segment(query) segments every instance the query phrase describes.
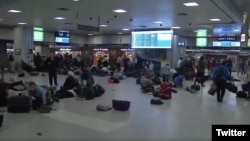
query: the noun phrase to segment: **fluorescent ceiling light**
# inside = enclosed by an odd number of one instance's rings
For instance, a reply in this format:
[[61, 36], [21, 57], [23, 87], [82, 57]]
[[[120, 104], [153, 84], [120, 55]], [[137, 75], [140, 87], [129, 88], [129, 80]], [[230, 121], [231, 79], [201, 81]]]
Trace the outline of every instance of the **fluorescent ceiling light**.
[[63, 20], [67, 18], [62, 17], [55, 17], [54, 19], [59, 20]]
[[124, 33], [120, 32], [116, 34], [120, 34], [120, 35]]
[[125, 31], [129, 31], [131, 29], [124, 28], [121, 30]]
[[222, 21], [218, 18], [214, 18], [210, 19], [210, 21], [214, 21], [214, 22], [218, 21]]
[[36, 31], [44, 31], [44, 29], [39, 27], [34, 27], [33, 30]]
[[190, 7], [200, 6], [199, 5], [197, 2], [187, 2], [182, 4], [185, 6]]
[[99, 25], [102, 27], [107, 27], [109, 25], [101, 24], [103, 25]]
[[92, 36], [94, 34], [89, 34], [87, 35]]
[[17, 23], [20, 25], [24, 25], [28, 23], [21, 22]]
[[152, 23], [158, 24], [162, 24], [164, 22], [160, 21], [156, 21]]
[[182, 28], [178, 26], [174, 26], [174, 27], [171, 28], [173, 29], [178, 29]]
[[74, 2], [78, 2], [80, 0], [73, 0]]
[[126, 13], [128, 11], [121, 9], [115, 9], [117, 10], [113, 10], [113, 12], [118, 13]]
[[21, 13], [23, 11], [17, 10], [11, 9], [13, 10], [8, 10], [9, 13]]

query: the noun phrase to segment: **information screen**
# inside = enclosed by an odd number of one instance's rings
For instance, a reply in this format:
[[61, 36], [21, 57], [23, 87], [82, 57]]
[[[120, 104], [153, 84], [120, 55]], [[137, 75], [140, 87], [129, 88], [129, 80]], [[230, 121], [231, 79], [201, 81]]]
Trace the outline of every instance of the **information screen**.
[[69, 32], [63, 31], [58, 31], [60, 32], [56, 32], [55, 35], [55, 42], [58, 43], [69, 43], [70, 41], [70, 36]]
[[165, 31], [142, 31], [132, 32], [132, 48], [171, 48], [172, 46], [172, 38], [173, 32], [171, 30], [167, 30]]
[[33, 29], [33, 41], [42, 42], [44, 41], [44, 32], [43, 28], [36, 27], [34, 28]]

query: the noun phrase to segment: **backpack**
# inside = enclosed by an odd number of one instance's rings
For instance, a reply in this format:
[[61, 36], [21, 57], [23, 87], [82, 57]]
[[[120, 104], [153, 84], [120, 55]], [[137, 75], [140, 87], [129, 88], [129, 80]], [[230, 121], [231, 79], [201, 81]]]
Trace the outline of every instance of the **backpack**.
[[216, 72], [216, 78], [220, 78], [224, 76], [224, 67], [222, 66], [220, 66]]
[[95, 95], [96, 97], [100, 97], [101, 96], [105, 93], [105, 89], [101, 86], [98, 84], [97, 83], [94, 87]]

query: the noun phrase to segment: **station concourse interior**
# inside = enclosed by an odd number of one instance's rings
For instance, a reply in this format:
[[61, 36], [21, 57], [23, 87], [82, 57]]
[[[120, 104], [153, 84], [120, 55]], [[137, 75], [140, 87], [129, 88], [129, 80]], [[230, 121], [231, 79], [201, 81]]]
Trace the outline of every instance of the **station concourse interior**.
[[[250, 1], [236, 0], [195, 0], [191, 1], [181, 0], [125, 0], [121, 1], [111, 0], [41, 0], [0, 0], [0, 137], [0, 141], [31, 140], [60, 140], [64, 141], [75, 140], [140, 140], [149, 141], [153, 140], [180, 141], [211, 141], [212, 135], [212, 125], [249, 125], [250, 107], [250, 89], [244, 90], [243, 85], [250, 87], [250, 61], [249, 12]], [[51, 94], [52, 104], [48, 106], [44, 101], [43, 96], [40, 100], [44, 102], [41, 107], [37, 109], [32, 108], [33, 102], [36, 97], [30, 95], [32, 81], [35, 85], [37, 93], [38, 87], [48, 92], [53, 88], [55, 93]], [[218, 99], [216, 91], [213, 96], [209, 92], [216, 83], [217, 88], [222, 87], [217, 81], [218, 70], [221, 65], [227, 69], [222, 75], [230, 74], [230, 78], [225, 83], [226, 90], [224, 98]], [[28, 113], [18, 113], [10, 112], [11, 100], [26, 97], [31, 104]], [[79, 84], [72, 89], [70, 98], [59, 98], [58, 96], [65, 86], [65, 80], [72, 75]], [[105, 91], [98, 97], [87, 99], [87, 88], [91, 87], [97, 94], [96, 83]], [[147, 90], [143, 84], [147, 70], [152, 70], [155, 79], [147, 78], [152, 83], [152, 90]], [[21, 90], [14, 90], [17, 95], [12, 96], [10, 91], [12, 83], [22, 81], [25, 89]], [[113, 101], [125, 101], [130, 104], [128, 110], [117, 110]], [[165, 89], [161, 88], [163, 84], [168, 85], [172, 91], [164, 96], [171, 96], [163, 99]], [[200, 82], [196, 83], [199, 89], [192, 88], [197, 77], [204, 77], [204, 85]], [[45, 106], [50, 109], [48, 113], [43, 113], [38, 110]], [[228, 87], [229, 83], [237, 88], [237, 92], [232, 92]], [[105, 111], [97, 110], [100, 105], [111, 108]], [[57, 77], [57, 83], [49, 80], [49, 76], [54, 77], [54, 73]], [[181, 84], [177, 83], [177, 77], [183, 77]], [[160, 104], [153, 104], [152, 100], [160, 101]], [[245, 96], [239, 97], [239, 92]], [[81, 92], [75, 90], [81, 88]], [[47, 86], [46, 90], [42, 86]]]

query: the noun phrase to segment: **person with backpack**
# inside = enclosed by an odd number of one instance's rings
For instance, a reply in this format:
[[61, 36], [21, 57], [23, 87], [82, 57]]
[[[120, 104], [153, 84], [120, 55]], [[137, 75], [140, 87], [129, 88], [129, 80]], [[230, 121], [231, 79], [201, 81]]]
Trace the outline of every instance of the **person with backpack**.
[[225, 94], [226, 86], [226, 84], [228, 80], [232, 80], [232, 78], [230, 74], [230, 72], [227, 66], [227, 61], [223, 61], [221, 65], [219, 65], [214, 69], [213, 78], [215, 85], [216, 83], [217, 89], [217, 102], [221, 102], [221, 103], [223, 102], [223, 98]]

